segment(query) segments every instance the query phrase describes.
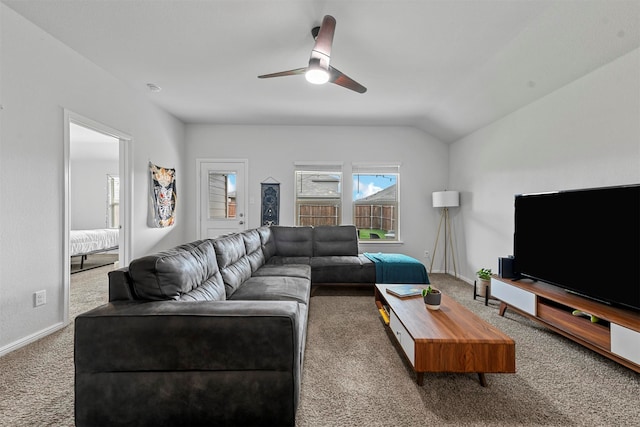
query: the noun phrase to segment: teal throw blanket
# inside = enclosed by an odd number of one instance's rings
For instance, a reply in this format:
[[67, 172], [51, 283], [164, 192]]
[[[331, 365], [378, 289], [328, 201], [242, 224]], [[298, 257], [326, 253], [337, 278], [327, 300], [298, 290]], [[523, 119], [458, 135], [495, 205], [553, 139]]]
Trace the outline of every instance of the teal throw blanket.
[[414, 258], [401, 254], [373, 253], [364, 253], [365, 256], [375, 263], [376, 271], [376, 283], [416, 284], [430, 284], [425, 266], [419, 261]]

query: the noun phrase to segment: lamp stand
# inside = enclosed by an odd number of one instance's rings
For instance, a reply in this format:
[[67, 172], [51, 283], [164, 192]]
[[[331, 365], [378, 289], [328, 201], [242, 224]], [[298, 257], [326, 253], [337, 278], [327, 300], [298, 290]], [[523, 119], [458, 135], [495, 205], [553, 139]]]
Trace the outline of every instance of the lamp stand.
[[432, 253], [432, 257], [430, 269], [430, 273], [432, 272], [433, 266], [434, 261], [439, 239], [440, 233], [442, 227], [443, 219], [445, 224], [444, 231], [444, 247], [445, 273], [448, 273], [448, 260], [447, 256], [448, 248], [448, 244], [451, 248], [451, 252], [454, 270], [455, 277], [457, 277], [457, 271], [455, 259], [455, 253], [453, 247], [451, 228], [449, 215], [449, 211], [448, 207], [444, 207], [442, 211], [433, 252]]

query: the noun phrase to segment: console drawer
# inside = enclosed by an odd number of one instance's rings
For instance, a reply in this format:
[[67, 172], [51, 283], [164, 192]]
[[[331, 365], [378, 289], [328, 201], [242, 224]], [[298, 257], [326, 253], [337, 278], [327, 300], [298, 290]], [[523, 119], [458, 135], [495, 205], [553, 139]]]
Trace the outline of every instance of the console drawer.
[[519, 288], [507, 284], [499, 280], [492, 278], [491, 281], [491, 295], [500, 300], [533, 316], [536, 316], [536, 295]]
[[415, 343], [412, 337], [404, 327], [395, 314], [392, 309], [390, 312], [390, 321], [389, 325], [395, 337], [400, 344], [404, 352], [409, 360], [411, 365], [415, 367]]
[[640, 365], [640, 333], [625, 327], [612, 323], [611, 324], [611, 352], [636, 364]]

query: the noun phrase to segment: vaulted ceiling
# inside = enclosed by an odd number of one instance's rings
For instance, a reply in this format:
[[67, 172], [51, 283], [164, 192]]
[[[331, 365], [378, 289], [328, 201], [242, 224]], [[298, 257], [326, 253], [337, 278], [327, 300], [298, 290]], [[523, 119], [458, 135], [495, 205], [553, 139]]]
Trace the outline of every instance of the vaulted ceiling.
[[[392, 125], [415, 126], [446, 142], [451, 142], [567, 84], [640, 46], [640, 1], [584, 0], [575, 1], [441, 0], [410, 1], [396, 0], [277, 1], [265, 0], [110, 0], [1, 0], [5, 4], [99, 66], [186, 123], [318, 125]], [[334, 16], [337, 22], [330, 63], [368, 88], [364, 95], [333, 85], [318, 86], [307, 83], [303, 76], [258, 80], [257, 75], [306, 66], [314, 43], [310, 30], [319, 24], [326, 13]], [[163, 88], [160, 92], [148, 91], [148, 82]]]

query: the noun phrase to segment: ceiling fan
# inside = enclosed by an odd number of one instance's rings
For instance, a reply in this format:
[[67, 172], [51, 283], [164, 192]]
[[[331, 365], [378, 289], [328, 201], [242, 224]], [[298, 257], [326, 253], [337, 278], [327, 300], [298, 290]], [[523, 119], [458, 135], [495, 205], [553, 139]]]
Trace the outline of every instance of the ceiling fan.
[[269, 74], [261, 75], [257, 78], [269, 78], [304, 74], [308, 82], [315, 84], [323, 84], [329, 82], [341, 86], [359, 93], [365, 93], [368, 89], [330, 65], [330, 56], [336, 21], [334, 17], [327, 15], [323, 19], [322, 23], [320, 27], [314, 27], [311, 32], [315, 40], [315, 44], [312, 50], [308, 67], [301, 68]]

